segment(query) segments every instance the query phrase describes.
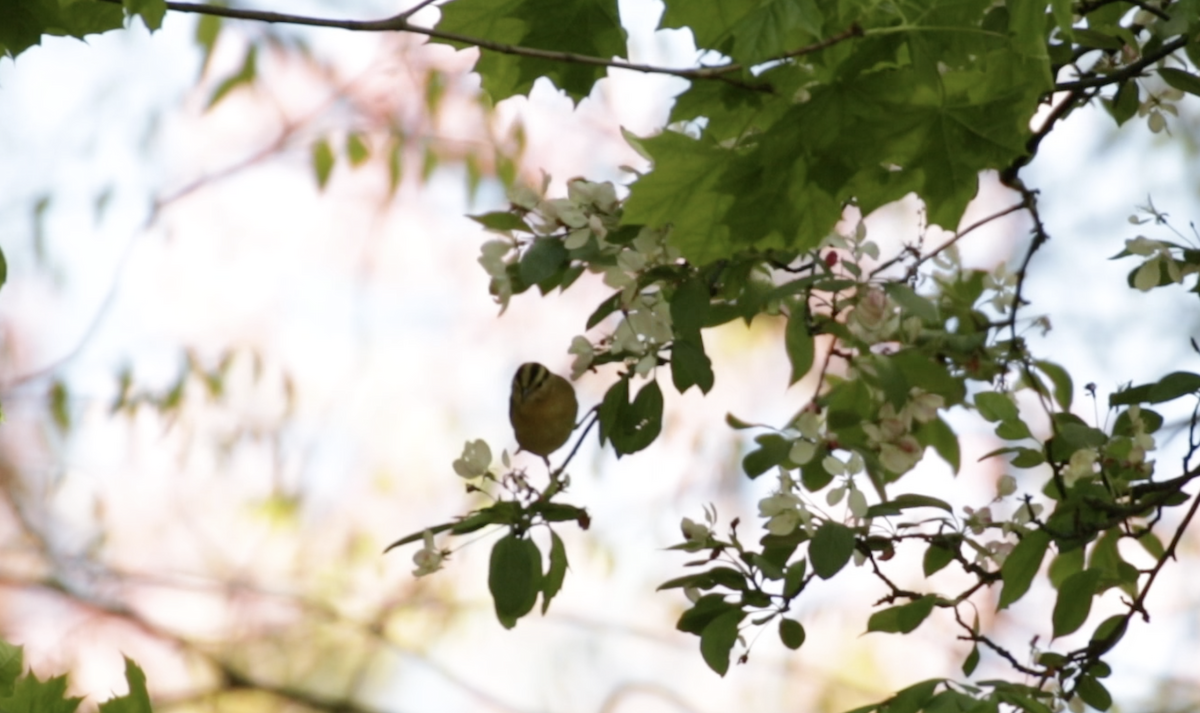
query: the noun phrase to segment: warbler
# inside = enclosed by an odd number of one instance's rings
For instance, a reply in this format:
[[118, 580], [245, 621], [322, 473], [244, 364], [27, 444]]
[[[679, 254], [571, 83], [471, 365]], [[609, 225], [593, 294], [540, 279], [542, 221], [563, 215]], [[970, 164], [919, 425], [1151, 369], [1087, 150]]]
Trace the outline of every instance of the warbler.
[[553, 373], [540, 363], [530, 362], [521, 365], [514, 376], [510, 401], [510, 420], [520, 449], [538, 455], [548, 462], [548, 456], [566, 443], [574, 429], [578, 408], [578, 403], [573, 386], [564, 378]]

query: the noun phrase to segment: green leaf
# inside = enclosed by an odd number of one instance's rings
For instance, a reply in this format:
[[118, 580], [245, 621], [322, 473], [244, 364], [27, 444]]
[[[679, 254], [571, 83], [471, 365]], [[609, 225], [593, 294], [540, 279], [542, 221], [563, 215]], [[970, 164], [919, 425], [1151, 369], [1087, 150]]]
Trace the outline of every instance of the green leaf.
[[989, 422], [996, 422], [1019, 421], [1019, 411], [1008, 394], [993, 392], [982, 392], [975, 395], [975, 404], [981, 415]]
[[542, 588], [541, 552], [532, 540], [510, 533], [494, 544], [491, 552], [488, 582], [498, 620], [507, 629], [513, 628], [519, 619], [531, 611]]
[[0, 249], [0, 288], [2, 288], [7, 281], [7, 275], [8, 267], [6, 258], [2, 249]]
[[542, 615], [546, 613], [552, 600], [561, 589], [568, 567], [568, 560], [564, 544], [558, 534], [551, 530], [551, 545], [549, 557], [549, 565], [542, 582]]
[[672, 131], [665, 131], [659, 135], [645, 140], [643, 145], [653, 158], [655, 170], [641, 176], [630, 187], [630, 194], [624, 205], [623, 225], [673, 225], [668, 241], [680, 250], [687, 259], [695, 264], [704, 264], [723, 257], [728, 250], [729, 229], [722, 225], [722, 218], [734, 199], [716, 190], [716, 185], [728, 160], [727, 152]]
[[813, 365], [815, 350], [814, 340], [807, 326], [807, 309], [799, 308], [794, 310], [788, 319], [785, 334], [785, 345], [791, 368], [791, 373], [789, 385], [794, 384], [806, 375]]
[[700, 646], [703, 659], [712, 670], [723, 677], [728, 670], [731, 650], [738, 637], [738, 627], [741, 621], [745, 616], [745, 612], [735, 608], [721, 614], [712, 620], [703, 630], [700, 635]]
[[[620, 24], [616, 0], [579, 0], [575, 2], [562, 2], [558, 0], [456, 0], [439, 6], [442, 17], [435, 28], [440, 31], [497, 43], [553, 52], [564, 52], [601, 58], [626, 57], [626, 35]], [[537, 78], [546, 77], [577, 102], [591, 93], [593, 85], [607, 74], [606, 68], [598, 65], [522, 56], [481, 49], [475, 69], [482, 77], [483, 88], [495, 102], [519, 94], [528, 94]], [[445, 43], [461, 49], [469, 45], [462, 42], [432, 38], [433, 42]]]
[[[564, 503], [559, 503], [551, 501], [542, 501], [531, 504], [525, 511], [532, 514], [540, 514], [548, 522], [567, 522], [572, 521], [577, 522], [582, 518], [588, 517], [586, 509]], [[493, 506], [498, 507], [503, 501]], [[517, 512], [521, 511], [518, 506]]]
[[10, 56], [14, 58], [30, 47], [39, 44], [43, 35], [65, 35], [82, 39], [88, 35], [121, 28], [124, 20], [124, 13], [119, 5], [96, 2], [61, 2], [57, 0], [5, 0], [0, 6], [0, 56]]
[[125, 656], [125, 675], [129, 690], [127, 694], [100, 704], [99, 713], [152, 713], [150, 698], [147, 690], [145, 674], [137, 664]]
[[1108, 532], [1092, 547], [1088, 567], [1099, 571], [1101, 575], [1097, 588], [1097, 594], [1118, 585], [1131, 597], [1137, 597], [1137, 582], [1139, 575], [1137, 569], [1123, 559], [1118, 548], [1118, 543], [1122, 537], [1121, 530], [1113, 529]]
[[478, 215], [467, 216], [472, 220], [482, 225], [487, 229], [498, 232], [519, 231], [529, 233], [533, 232], [524, 219], [509, 211], [497, 211]]
[[1200, 77], [1185, 71], [1168, 67], [1162, 67], [1158, 69], [1159, 76], [1169, 85], [1176, 89], [1195, 95], [1200, 96]]
[[252, 84], [257, 75], [256, 65], [257, 51], [257, 45], [250, 45], [244, 58], [242, 65], [237, 72], [220, 82], [207, 103], [206, 110], [211, 109], [232, 91], [240, 86]]
[[953, 474], [957, 474], [960, 468], [960, 449], [957, 435], [940, 417], [928, 422], [917, 425], [914, 435], [922, 446], [932, 446], [938, 454], [952, 469]]
[[1102, 655], [1113, 648], [1123, 637], [1127, 629], [1128, 619], [1125, 615], [1114, 615], [1102, 622], [1094, 631], [1089, 644], [1089, 655], [1096, 656]]
[[720, 594], [708, 594], [699, 598], [692, 607], [684, 612], [677, 623], [676, 628], [680, 631], [700, 635], [709, 624], [717, 618], [729, 612], [741, 612], [737, 607], [725, 601], [724, 596]]
[[945, 567], [955, 558], [956, 551], [940, 543], [931, 543], [927, 549], [923, 557], [923, 571], [926, 577], [931, 576]]
[[[1140, 407], [1138, 414], [1141, 428], [1147, 433], [1153, 433], [1162, 427], [1164, 420], [1160, 414], [1148, 408]], [[1133, 436], [1135, 431], [1133, 422], [1128, 408], [1119, 414], [1112, 427], [1112, 436]]]
[[124, 0], [124, 7], [130, 16], [136, 15], [141, 17], [147, 28], [152, 32], [161, 28], [162, 22], [167, 10], [166, 0]]
[[1120, 84], [1116, 93], [1111, 100], [1103, 100], [1106, 108], [1119, 127], [1135, 115], [1140, 105], [1139, 87], [1137, 81], [1130, 80]]
[[1165, 548], [1158, 536], [1148, 529], [1136, 538], [1138, 543], [1153, 557], [1159, 561], [1165, 554]]
[[797, 548], [799, 544], [809, 539], [807, 532], [804, 528], [797, 528], [787, 535], [776, 535], [768, 533], [759, 540], [762, 547], [762, 556], [780, 567], [784, 567]]
[[1027, 532], [1005, 560], [1001, 568], [1003, 584], [997, 607], [1002, 610], [1021, 598], [1028, 590], [1040, 566], [1050, 542], [1050, 537], [1045, 531], [1040, 529]]
[[980, 654], [978, 645], [974, 645], [970, 653], [963, 663], [962, 667], [963, 675], [970, 677], [978, 665], [980, 658]]
[[1111, 35], [1093, 30], [1081, 28], [1075, 28], [1073, 32], [1075, 39], [1081, 46], [1091, 48], [1109, 50], [1119, 50], [1124, 46], [1124, 42], [1120, 39]]
[[712, 589], [717, 586], [723, 586], [734, 591], [743, 591], [747, 590], [746, 576], [734, 568], [718, 566], [706, 571], [680, 577], [669, 581], [659, 586], [658, 590], [662, 590], [681, 587], [694, 587], [704, 590]]
[[746, 455], [742, 462], [743, 469], [749, 478], [753, 479], [784, 462], [787, 458], [792, 446], [792, 441], [780, 435], [771, 433], [758, 436], [754, 440], [760, 446]]
[[326, 186], [335, 162], [335, 156], [327, 140], [323, 138], [313, 143], [311, 150], [311, 157], [312, 165], [319, 189], [323, 189]]
[[1073, 37], [1073, 16], [1071, 0], [1050, 0], [1050, 4], [1053, 16], [1058, 27], [1062, 34], [1069, 39]]
[[1188, 372], [1173, 372], [1155, 383], [1125, 389], [1110, 396], [1109, 401], [1110, 405], [1128, 405], [1140, 403], [1160, 403], [1172, 400], [1181, 396], [1200, 391], [1200, 375]]
[[1081, 675], [1076, 680], [1076, 692], [1086, 704], [1100, 711], [1106, 711], [1111, 708], [1113, 703], [1111, 695], [1101, 683], [1093, 677], [1088, 675]]
[[1059, 553], [1052, 559], [1048, 573], [1051, 585], [1057, 590], [1067, 578], [1083, 570], [1084, 566], [1084, 548], [1076, 548]]
[[854, 533], [849, 527], [835, 522], [826, 522], [818, 528], [809, 545], [809, 560], [815, 574], [823, 579], [829, 579], [845, 566], [854, 552], [856, 540]]
[[744, 430], [756, 427], [756, 424], [744, 420], [730, 412], [726, 414], [725, 419], [726, 425], [735, 430]]
[[823, 16], [816, 3], [811, 0], [770, 0], [760, 3], [724, 3], [718, 6], [706, 7], [686, 2], [669, 2], [661, 19], [660, 28], [685, 28], [691, 30], [697, 47], [730, 53], [739, 62], [755, 64], [795, 47], [811, 43], [821, 32]]
[[641, 388], [632, 403], [628, 402], [629, 381], [624, 377], [611, 387], [606, 394], [599, 412], [601, 444], [610, 439], [618, 456], [628, 455], [643, 449], [653, 442], [661, 431], [663, 404], [662, 392], [656, 381], [651, 381]]
[[801, 473], [801, 482], [805, 489], [813, 493], [823, 490], [833, 479], [833, 475], [826, 470], [823, 463], [824, 457], [829, 451], [824, 447], [819, 447], [817, 452], [811, 460], [802, 466]]
[[796, 596], [800, 592], [803, 585], [807, 569], [807, 563], [805, 559], [801, 559], [788, 566], [785, 572], [783, 592], [783, 596], [789, 599]]
[[951, 506], [943, 500], [925, 495], [906, 493], [897, 496], [887, 501], [871, 506], [867, 512], [867, 517], [889, 516], [900, 514], [903, 510], [924, 507], [932, 507], [944, 510], [949, 513], [953, 512]]
[[214, 49], [222, 27], [222, 20], [219, 16], [207, 15], [201, 15], [197, 20], [194, 37], [197, 45], [202, 49], [203, 59], [200, 73], [202, 77], [206, 74], [211, 58]]
[[345, 149], [348, 160], [353, 167], [358, 167], [367, 161], [370, 156], [370, 150], [363, 135], [358, 132], [350, 132], [347, 136]]
[[519, 264], [519, 274], [522, 281], [529, 285], [539, 284], [551, 278], [565, 267], [568, 261], [568, 252], [562, 241], [554, 237], [537, 238], [521, 257]]
[[673, 384], [681, 394], [694, 385], [698, 386], [702, 393], [706, 393], [713, 387], [715, 378], [711, 361], [704, 349], [702, 340], [697, 331], [696, 336], [683, 339], [677, 337], [671, 348], [671, 370]]
[[1049, 456], [1052, 461], [1059, 462], [1066, 462], [1075, 451], [1087, 448], [1096, 448], [1104, 445], [1108, 439], [1107, 435], [1103, 432], [1087, 425], [1078, 417], [1067, 413], [1057, 413], [1052, 416], [1056, 434], [1048, 443]]
[[0, 639], [0, 700], [12, 695], [15, 682], [23, 670], [23, 649]]
[[944, 679], [930, 679], [913, 685], [900, 691], [888, 701], [886, 708], [887, 713], [916, 713], [923, 710], [932, 697], [937, 686], [942, 683]]
[[1027, 425], [1022, 420], [1009, 420], [1001, 423], [996, 427], [995, 432], [999, 437], [1008, 440], [1019, 440], [1033, 437]]
[[1034, 361], [1035, 366], [1050, 379], [1054, 387], [1054, 399], [1064, 411], [1069, 411], [1073, 400], [1073, 384], [1070, 376], [1065, 369], [1058, 365], [1048, 361]]
[[1009, 29], [1015, 51], [1033, 58], [1042, 59], [1048, 57], [1046, 44], [1046, 0], [1008, 0], [1005, 4], [1010, 14]]
[[1054, 638], [1073, 633], [1082, 625], [1089, 615], [1093, 597], [1095, 596], [1101, 573], [1098, 569], [1087, 569], [1070, 576], [1061, 584], [1052, 616]]
[[586, 323], [586, 328], [591, 329], [617, 310], [621, 305], [621, 292], [619, 291], [603, 301], [589, 317]]
[[82, 699], [66, 697], [66, 676], [60, 676], [41, 681], [31, 672], [16, 680], [11, 697], [0, 699], [0, 709], [5, 713], [74, 713]]
[[389, 181], [389, 194], [394, 196], [403, 175], [402, 170], [402, 160], [404, 148], [404, 141], [398, 137], [395, 137], [392, 142], [388, 150], [388, 156], [387, 160]]
[[804, 629], [800, 622], [785, 617], [780, 619], [778, 631], [781, 642], [788, 648], [792, 650], [797, 650], [802, 646], [806, 638], [806, 634]]
[[1039, 451], [1028, 448], [1015, 448], [1017, 454], [1010, 463], [1016, 467], [1026, 469], [1035, 467], [1044, 463], [1045, 459], [1044, 455]]
[[1149, 395], [1149, 403], [1160, 403], [1176, 399], [1182, 396], [1193, 394], [1200, 392], [1200, 375], [1188, 372], [1174, 372], [1165, 376], [1151, 388]]
[[911, 287], [901, 282], [890, 282], [885, 285], [885, 292], [900, 306], [904, 313], [919, 317], [925, 323], [937, 323], [941, 321], [939, 311], [936, 304], [927, 298], [917, 294]]
[[684, 281], [675, 291], [669, 302], [671, 322], [678, 334], [688, 336], [698, 333], [706, 324], [711, 304], [711, 298], [706, 282], [698, 276], [693, 276]]
[[895, 606], [873, 613], [869, 619], [867, 627], [867, 632], [900, 633], [906, 634], [913, 631], [930, 615], [937, 600], [935, 596], [927, 595], [907, 604]]
[[1002, 691], [997, 691], [997, 698], [1002, 702], [1007, 703], [1027, 713], [1053, 713], [1052, 709], [1048, 706], [1027, 695]]
[[65, 434], [70, 431], [73, 423], [70, 407], [70, 396], [66, 382], [56, 378], [52, 384], [48, 396], [48, 405], [51, 417], [59, 432]]

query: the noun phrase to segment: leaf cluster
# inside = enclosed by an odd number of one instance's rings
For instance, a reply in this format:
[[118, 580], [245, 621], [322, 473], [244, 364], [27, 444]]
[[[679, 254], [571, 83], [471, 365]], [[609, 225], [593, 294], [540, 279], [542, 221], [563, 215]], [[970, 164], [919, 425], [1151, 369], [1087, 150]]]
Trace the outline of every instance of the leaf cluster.
[[[66, 695], [68, 677], [61, 675], [42, 681], [31, 671], [24, 671], [22, 648], [0, 640], [0, 709], [8, 713], [74, 713], [83, 699]], [[125, 676], [129, 691], [126, 695], [114, 697], [100, 704], [99, 709], [101, 713], [151, 713], [152, 709], [143, 671], [135, 662], [125, 657]]]

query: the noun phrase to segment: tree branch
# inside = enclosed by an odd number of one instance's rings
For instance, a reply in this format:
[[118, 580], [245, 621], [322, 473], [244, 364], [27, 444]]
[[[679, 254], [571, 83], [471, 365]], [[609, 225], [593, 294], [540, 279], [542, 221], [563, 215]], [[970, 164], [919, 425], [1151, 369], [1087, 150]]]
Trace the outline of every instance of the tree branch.
[[1055, 91], [1071, 91], [1104, 86], [1122, 82], [1135, 76], [1139, 76], [1144, 69], [1189, 44], [1189, 39], [1185, 36], [1180, 36], [1171, 41], [1166, 43], [1157, 51], [1111, 74], [1103, 76], [1096, 76], [1069, 82], [1063, 82], [1055, 84]]
[[[363, 32], [407, 32], [449, 42], [465, 44], [499, 53], [560, 62], [617, 68], [651, 74], [662, 74], [694, 80], [719, 80], [750, 90], [772, 92], [770, 85], [749, 83], [724, 76], [747, 69], [743, 64], [733, 63], [711, 67], [687, 68], [671, 68], [567, 52], [537, 49], [498, 42], [411, 24], [407, 20], [414, 12], [431, 3], [427, 0], [412, 8], [389, 18], [368, 21], [323, 18], [266, 11], [249, 10], [186, 2], [167, 2], [168, 9], [173, 11], [268, 23], [332, 28]], [[863, 31], [856, 23], [849, 28], [826, 39], [785, 52], [766, 62], [774, 62], [814, 53], [854, 37], [862, 36]], [[124, 0], [100, 0], [114, 4], [122, 4]]]

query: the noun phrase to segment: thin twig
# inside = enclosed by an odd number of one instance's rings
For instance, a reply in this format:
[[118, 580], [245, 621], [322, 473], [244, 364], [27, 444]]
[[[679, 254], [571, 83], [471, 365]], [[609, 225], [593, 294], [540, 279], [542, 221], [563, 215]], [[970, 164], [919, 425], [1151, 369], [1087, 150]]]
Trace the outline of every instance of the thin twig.
[[[996, 219], [1020, 210], [1026, 206], [1023, 201], [981, 219], [955, 234], [951, 239], [927, 254], [918, 258], [910, 269], [914, 270], [921, 265], [949, 248], [970, 233]], [[876, 267], [869, 275], [872, 277], [903, 260], [908, 251], [906, 250]]]

